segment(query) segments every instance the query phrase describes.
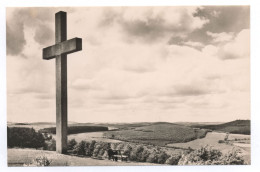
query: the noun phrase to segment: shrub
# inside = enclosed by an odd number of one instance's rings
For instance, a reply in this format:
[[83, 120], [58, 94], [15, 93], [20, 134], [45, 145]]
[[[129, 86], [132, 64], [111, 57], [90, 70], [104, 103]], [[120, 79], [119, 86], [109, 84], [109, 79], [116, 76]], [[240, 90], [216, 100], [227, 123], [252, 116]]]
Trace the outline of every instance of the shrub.
[[45, 155], [41, 155], [43, 156], [39, 156], [34, 159], [30, 164], [24, 164], [24, 166], [50, 166], [50, 165], [52, 161], [48, 159]]
[[218, 143], [225, 143], [225, 141], [223, 140], [219, 140]]
[[95, 147], [96, 141], [94, 140], [92, 140], [89, 146], [88, 155], [91, 156], [93, 155], [93, 152]]
[[68, 141], [67, 149], [69, 150], [73, 150], [74, 147], [77, 143], [75, 139], [72, 139]]
[[55, 151], [56, 149], [56, 140], [54, 139], [50, 139], [52, 140], [48, 140], [46, 141], [43, 149], [46, 150]]
[[37, 148], [44, 147], [45, 143], [44, 137], [41, 133], [37, 132], [32, 128], [13, 127], [11, 128], [7, 127], [7, 132], [8, 140], [7, 138], [8, 147], [20, 147], [33, 148]]
[[177, 165], [181, 157], [181, 155], [179, 154], [175, 155], [173, 155], [168, 158], [165, 163], [169, 165]]
[[86, 155], [86, 150], [87, 142], [86, 141], [82, 141], [80, 142], [73, 147], [75, 148], [71, 151], [75, 154], [80, 155]]
[[130, 158], [129, 156], [130, 160], [140, 162], [141, 161], [141, 157], [143, 150], [144, 152], [144, 147], [141, 145], [138, 146], [132, 150], [131, 154], [130, 152]]
[[169, 155], [164, 152], [161, 152], [158, 156], [158, 163], [160, 164], [164, 164], [165, 162], [169, 157]]
[[245, 164], [244, 160], [242, 158], [239, 154], [239, 150], [237, 150], [233, 149], [233, 150], [229, 152], [223, 156], [222, 156], [218, 162], [215, 162], [215, 164], [228, 165], [241, 165]]
[[125, 155], [129, 157], [132, 150], [133, 149], [131, 145], [129, 144], [127, 144], [124, 148], [122, 154]]
[[206, 146], [205, 146], [190, 153], [182, 156], [178, 163], [178, 165], [232, 165], [237, 164], [235, 165], [240, 165], [244, 164], [244, 160], [238, 155], [238, 150], [234, 150], [224, 155], [218, 150], [212, 149]]
[[147, 158], [149, 157], [150, 153], [146, 148], [141, 154], [140, 161], [141, 162], [146, 162]]
[[102, 148], [101, 145], [98, 144], [97, 143], [93, 152], [93, 156], [92, 154], [93, 157], [97, 157], [99, 153], [99, 152], [101, 149]]
[[154, 151], [151, 153], [150, 154], [147, 159], [146, 162], [155, 163], [159, 162], [158, 161], [157, 153]]

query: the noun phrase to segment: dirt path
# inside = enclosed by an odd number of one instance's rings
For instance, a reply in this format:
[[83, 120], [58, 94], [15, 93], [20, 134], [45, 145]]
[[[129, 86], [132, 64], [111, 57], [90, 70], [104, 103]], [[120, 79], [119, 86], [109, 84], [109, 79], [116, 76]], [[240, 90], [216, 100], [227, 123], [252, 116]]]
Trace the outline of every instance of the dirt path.
[[159, 165], [157, 164], [148, 163], [128, 162], [116, 162], [105, 159], [106, 160], [99, 160], [90, 158], [80, 157], [68, 155], [57, 154], [56, 152], [52, 151], [46, 151], [31, 149], [22, 149], [15, 148], [11, 149], [8, 149], [8, 166], [23, 166], [23, 164], [28, 164], [34, 159], [39, 156], [45, 155], [48, 159], [52, 161], [51, 166], [130, 166]]

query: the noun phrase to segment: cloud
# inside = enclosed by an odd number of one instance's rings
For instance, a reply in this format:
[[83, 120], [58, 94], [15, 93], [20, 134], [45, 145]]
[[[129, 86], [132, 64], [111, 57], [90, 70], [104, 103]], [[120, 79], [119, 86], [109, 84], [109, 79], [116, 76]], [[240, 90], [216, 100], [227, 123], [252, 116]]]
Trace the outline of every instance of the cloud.
[[212, 93], [210, 91], [206, 89], [201, 87], [197, 87], [194, 85], [179, 85], [174, 87], [175, 90], [175, 94], [179, 96], [196, 96], [208, 94]]
[[[188, 35], [186, 36], [191, 40], [189, 41], [201, 42], [204, 44], [208, 44], [217, 39], [207, 34], [207, 32], [216, 33], [232, 33], [236, 34], [240, 32], [241, 30], [250, 28], [250, 7], [248, 6], [205, 6], [197, 8], [197, 11], [193, 15], [202, 19], [206, 19], [210, 22], [205, 23], [202, 28], [195, 30]], [[218, 44], [218, 41], [214, 43]]]
[[232, 40], [233, 36], [234, 38], [234, 33], [232, 32], [228, 33], [224, 32], [218, 33], [206, 32], [207, 34], [208, 35], [212, 37], [213, 39], [212, 41], [216, 43], [222, 42], [226, 42]]
[[121, 28], [126, 37], [125, 39], [131, 42], [136, 40], [140, 40], [149, 43], [153, 43], [161, 39], [170, 35], [174, 35], [176, 36], [180, 35], [184, 35], [191, 32], [196, 29], [201, 28], [208, 20], [193, 16], [194, 11], [195, 13], [196, 8], [190, 7], [180, 7], [176, 8], [172, 7], [155, 7], [157, 8], [149, 7], [138, 7], [134, 8], [121, 8], [120, 10], [116, 9], [109, 9], [104, 12], [104, 18], [99, 26], [113, 26], [113, 24], [118, 24]]
[[250, 54], [250, 30], [246, 29], [240, 32], [233, 41], [230, 42], [221, 47], [218, 52], [220, 58], [224, 60], [233, 59], [245, 58], [249, 58]]
[[33, 35], [36, 42], [42, 45], [46, 45], [54, 41], [54, 31], [49, 27], [53, 27], [54, 17], [55, 12], [64, 9], [67, 11], [72, 13], [74, 10], [70, 8], [34, 8], [36, 7], [30, 8], [31, 7], [23, 8], [18, 7], [14, 8], [7, 9], [7, 19], [6, 17], [7, 22], [6, 33], [7, 51], [7, 55], [18, 55], [22, 53], [26, 44], [25, 33], [24, 28], [31, 29], [31, 35]]
[[7, 55], [16, 55], [22, 52], [23, 49], [26, 43], [26, 41], [24, 35], [24, 27], [22, 22], [17, 21], [17, 23], [13, 23], [7, 22], [6, 33], [6, 39]]
[[51, 39], [52, 41], [54, 37], [54, 31], [47, 26], [43, 24], [39, 24], [36, 28], [34, 37], [35, 41], [39, 43], [39, 44], [46, 45], [48, 44], [46, 43], [50, 43]]

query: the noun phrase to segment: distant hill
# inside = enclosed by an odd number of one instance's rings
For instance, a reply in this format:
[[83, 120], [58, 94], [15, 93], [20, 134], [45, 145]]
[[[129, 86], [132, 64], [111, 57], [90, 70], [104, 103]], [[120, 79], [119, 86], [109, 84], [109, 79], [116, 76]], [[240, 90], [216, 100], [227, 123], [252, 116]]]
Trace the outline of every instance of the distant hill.
[[250, 120], [237, 120], [233, 121], [221, 124], [213, 125], [193, 125], [192, 127], [198, 128], [209, 129], [214, 130], [227, 132], [235, 134], [245, 134], [250, 135]]
[[203, 129], [194, 129], [191, 127], [186, 126], [182, 125], [169, 123], [165, 122], [157, 122], [159, 123], [155, 123], [138, 127], [129, 126], [129, 124], [126, 128], [122, 128], [119, 130], [112, 131], [106, 132], [104, 133], [107, 138], [136, 143], [150, 144], [154, 145], [163, 146], [170, 143], [179, 143], [186, 142], [200, 138], [202, 138], [206, 136], [207, 132], [207, 130]]

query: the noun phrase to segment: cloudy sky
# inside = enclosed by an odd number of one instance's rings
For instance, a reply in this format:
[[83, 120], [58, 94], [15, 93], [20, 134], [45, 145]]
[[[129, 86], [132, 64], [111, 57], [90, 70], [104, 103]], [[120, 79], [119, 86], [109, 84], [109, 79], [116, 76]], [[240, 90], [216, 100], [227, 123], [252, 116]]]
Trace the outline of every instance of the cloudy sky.
[[69, 121], [84, 122], [118, 122], [161, 121], [173, 122], [180, 121], [212, 122], [227, 121], [238, 119], [250, 119], [250, 10], [248, 6], [221, 6], [199, 7], [113, 7], [65, 8], [7, 8], [6, 18], [7, 54], [7, 120], [15, 122], [55, 121], [55, 59], [46, 61], [42, 59], [42, 49], [54, 44], [54, 16], [56, 12], [62, 10], [67, 12], [68, 38], [79, 37], [83, 39], [83, 50], [72, 54], [68, 55], [68, 115]]

